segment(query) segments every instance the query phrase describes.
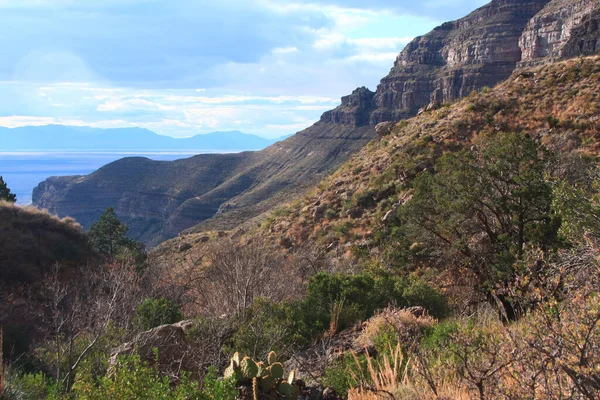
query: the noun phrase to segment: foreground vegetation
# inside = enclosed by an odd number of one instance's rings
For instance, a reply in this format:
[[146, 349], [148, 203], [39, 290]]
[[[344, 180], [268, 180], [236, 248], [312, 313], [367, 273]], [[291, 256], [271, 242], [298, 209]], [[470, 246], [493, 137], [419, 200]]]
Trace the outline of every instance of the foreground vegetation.
[[[126, 237], [127, 229], [110, 208], [85, 236], [72, 222], [43, 217], [74, 234], [70, 254], [85, 255], [85, 262], [59, 254], [22, 249], [19, 241], [5, 241], [1, 251], [26, 254], [35, 274], [15, 275], [0, 293], [5, 337], [4, 352], [8, 367], [4, 398], [225, 399], [294, 397], [308, 385], [333, 388], [340, 398], [361, 399], [493, 399], [599, 398], [600, 390], [599, 174], [595, 141], [599, 126], [590, 122], [597, 113], [598, 58], [547, 66], [533, 74], [514, 77], [512, 83], [478, 93], [455, 105], [445, 105], [396, 126], [395, 131], [360, 154], [301, 202], [277, 210], [255, 230], [232, 233], [209, 233], [178, 239], [149, 254]], [[21, 221], [41, 212], [3, 205], [5, 230], [19, 232]], [[570, 119], [584, 97], [593, 112], [581, 111], [581, 119]], [[39, 237], [56, 227], [48, 222], [34, 226]], [[578, 92], [556, 93], [555, 86], [565, 84]], [[541, 115], [542, 105], [559, 111]], [[286, 381], [283, 369], [295, 370]], [[272, 358], [275, 350], [285, 366]], [[438, 133], [426, 134], [433, 125]]]

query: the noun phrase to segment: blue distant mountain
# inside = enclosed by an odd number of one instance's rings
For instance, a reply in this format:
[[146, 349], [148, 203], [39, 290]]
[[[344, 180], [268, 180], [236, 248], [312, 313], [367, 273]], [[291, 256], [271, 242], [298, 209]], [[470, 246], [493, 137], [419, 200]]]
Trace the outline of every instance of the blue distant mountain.
[[268, 139], [258, 136], [237, 131], [217, 132], [201, 134], [188, 138], [174, 138], [157, 134], [147, 129], [135, 128], [101, 129], [97, 128], [56, 125], [49, 125], [37, 127], [0, 128], [0, 151], [38, 151], [55, 150], [80, 151], [99, 150], [116, 151], [149, 150], [157, 151], [168, 150], [236, 151], [247, 150], [261, 150], [282, 139]]

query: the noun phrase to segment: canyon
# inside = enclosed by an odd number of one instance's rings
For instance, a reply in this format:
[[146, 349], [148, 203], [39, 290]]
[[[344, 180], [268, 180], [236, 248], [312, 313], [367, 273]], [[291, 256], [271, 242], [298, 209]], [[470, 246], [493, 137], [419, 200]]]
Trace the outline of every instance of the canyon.
[[319, 122], [293, 136], [262, 151], [222, 155], [203, 155], [171, 162], [159, 162], [141, 158], [126, 158], [110, 164], [87, 176], [51, 178], [43, 182], [33, 191], [33, 203], [57, 215], [73, 217], [87, 229], [107, 207], [114, 207], [117, 214], [129, 226], [132, 238], [155, 245], [184, 231], [227, 230], [245, 223], [278, 205], [296, 198], [336, 169], [353, 154], [357, 152], [376, 136], [376, 126], [383, 122], [396, 122], [412, 117], [429, 106], [454, 101], [489, 86], [494, 86], [522, 68], [554, 61], [558, 59], [595, 54], [600, 47], [600, 6], [597, 1], [535, 0], [494, 0], [464, 18], [443, 24], [424, 36], [414, 38], [398, 56], [389, 74], [382, 79], [375, 92], [363, 87], [342, 98], [340, 106], [323, 114]]

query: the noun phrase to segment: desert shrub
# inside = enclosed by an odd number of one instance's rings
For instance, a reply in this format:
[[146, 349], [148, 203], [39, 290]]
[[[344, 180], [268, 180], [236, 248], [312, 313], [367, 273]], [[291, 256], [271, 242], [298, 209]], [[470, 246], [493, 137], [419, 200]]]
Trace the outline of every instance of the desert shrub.
[[299, 328], [295, 333], [291, 321], [293, 317], [293, 303], [276, 303], [266, 298], [257, 298], [251, 306], [233, 319], [233, 325], [235, 330], [224, 346], [224, 352], [229, 355], [237, 351], [256, 359], [264, 359], [270, 351], [275, 351], [279, 354], [286, 354], [291, 346], [298, 343], [305, 344]]
[[448, 313], [448, 305], [446, 297], [436, 289], [421, 280], [416, 279], [409, 282], [402, 292], [403, 301], [406, 306], [421, 306], [428, 310], [431, 315], [437, 318], [444, 318]]
[[17, 400], [40, 399], [57, 400], [61, 398], [62, 389], [61, 385], [56, 383], [42, 372], [21, 374], [16, 371], [9, 369], [6, 374], [6, 385], [3, 392], [0, 392], [0, 398], [8, 400]]
[[[238, 351], [260, 358], [265, 356], [269, 351], [275, 349], [280, 353], [284, 354], [292, 349], [305, 348], [317, 337], [328, 331], [333, 334], [337, 332], [369, 318], [378, 310], [392, 304], [401, 306], [420, 305], [431, 308], [432, 315], [441, 316], [445, 307], [445, 302], [439, 293], [424, 282], [410, 278], [402, 278], [381, 272], [350, 275], [321, 272], [309, 278], [306, 299], [277, 303], [265, 298], [255, 299], [253, 305], [235, 317], [235, 330], [224, 347], [226, 353]], [[403, 296], [405, 292], [408, 296], [406, 301]]]
[[[223, 238], [209, 245], [206, 252], [206, 257], [202, 260], [209, 265], [197, 265], [197, 273], [199, 277], [191, 295], [195, 297], [198, 305], [204, 315], [218, 316], [239, 314], [252, 305], [255, 299], [264, 297], [276, 301], [282, 301], [294, 296], [300, 289], [296, 286], [297, 280], [292, 277], [297, 271], [281, 270], [286, 261], [280, 251], [274, 247], [273, 243], [265, 239], [257, 238], [245, 243], [230, 239]], [[287, 242], [290, 238], [281, 238]]]
[[304, 302], [307, 309], [312, 311], [313, 318], [321, 323], [321, 328], [325, 328], [331, 320], [333, 304], [343, 302], [338, 318], [337, 329], [343, 329], [360, 320], [365, 320], [373, 315], [375, 311], [391, 304], [399, 306], [418, 305], [431, 308], [430, 312], [436, 316], [443, 316], [445, 312], [445, 301], [442, 295], [424, 282], [410, 278], [404, 278], [381, 272], [371, 273], [370, 272], [352, 275], [319, 273], [310, 279], [307, 291], [307, 297]]
[[465, 151], [444, 155], [435, 164], [435, 174], [425, 172], [418, 175], [413, 184], [415, 191], [411, 200], [400, 208], [400, 217], [405, 223], [402, 230], [412, 241], [425, 249], [422, 254], [431, 265], [461, 267], [467, 267], [477, 275], [480, 287], [485, 289], [512, 278], [514, 261], [521, 256], [525, 245], [533, 245], [550, 249], [558, 228], [552, 214], [552, 187], [545, 177], [547, 152], [526, 135], [515, 133], [502, 133], [486, 139], [473, 151]]
[[335, 362], [326, 369], [323, 379], [323, 384], [335, 390], [337, 394], [347, 399], [347, 394], [350, 388], [357, 386], [359, 382], [356, 377], [360, 375], [361, 371], [368, 369], [366, 357], [363, 355], [355, 358], [351, 353], [345, 353], [342, 358]]
[[362, 192], [354, 194], [354, 202], [358, 207], [365, 208], [369, 208], [373, 207], [377, 204], [376, 201], [376, 190], [367, 190]]
[[137, 354], [127, 357], [122, 357], [108, 374], [95, 380], [89, 370], [83, 369], [79, 374], [73, 388], [73, 394], [75, 398], [92, 400], [97, 399], [153, 399], [169, 399], [224, 400], [234, 400], [237, 393], [231, 380], [219, 380], [214, 367], [205, 378], [203, 388], [198, 382], [191, 379], [189, 375], [182, 373], [177, 382], [171, 382], [168, 376], [161, 376], [157, 369], [142, 362]]
[[144, 330], [148, 330], [164, 324], [172, 324], [180, 321], [184, 318], [178, 305], [163, 297], [159, 298], [150, 298], [143, 301], [137, 308], [135, 314], [135, 323], [138, 328]]

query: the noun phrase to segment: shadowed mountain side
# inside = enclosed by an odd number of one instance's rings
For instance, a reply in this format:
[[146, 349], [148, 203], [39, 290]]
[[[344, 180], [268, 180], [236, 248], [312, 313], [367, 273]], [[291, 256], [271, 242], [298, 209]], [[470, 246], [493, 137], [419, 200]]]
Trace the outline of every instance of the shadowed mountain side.
[[[87, 229], [107, 207], [114, 207], [117, 214], [129, 226], [132, 238], [154, 245], [221, 212], [239, 209], [251, 205], [256, 209], [244, 209], [244, 218], [252, 217], [270, 206], [269, 199], [284, 189], [287, 196], [302, 192], [303, 188], [312, 186], [372, 139], [375, 135], [373, 127], [358, 128], [345, 125], [326, 124], [321, 122], [295, 136], [259, 152], [248, 152], [236, 154], [218, 154], [200, 155], [186, 159], [169, 162], [154, 161], [144, 158], [126, 158], [112, 163], [87, 176], [61, 177], [51, 177], [33, 189], [33, 203], [53, 213], [72, 216]], [[241, 221], [236, 218], [222, 223], [227, 226]]]
[[216, 216], [194, 227], [190, 231], [213, 230], [229, 230], [258, 215], [294, 198], [313, 186], [338, 167], [353, 154], [358, 151], [375, 136], [374, 128], [369, 126], [358, 127], [320, 122], [288, 139], [260, 152], [266, 156], [264, 160], [250, 169], [256, 171], [264, 171], [250, 190], [232, 198], [222, 205]]
[[63, 268], [73, 267], [79, 264], [93, 261], [96, 255], [89, 245], [80, 225], [71, 219], [60, 219], [34, 207], [22, 207], [0, 200], [0, 255], [0, 284], [10, 285], [7, 289], [14, 289], [23, 284], [39, 282], [43, 275], [52, 269], [56, 263], [60, 263]]

